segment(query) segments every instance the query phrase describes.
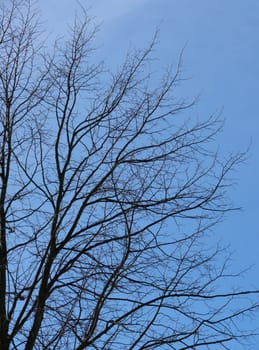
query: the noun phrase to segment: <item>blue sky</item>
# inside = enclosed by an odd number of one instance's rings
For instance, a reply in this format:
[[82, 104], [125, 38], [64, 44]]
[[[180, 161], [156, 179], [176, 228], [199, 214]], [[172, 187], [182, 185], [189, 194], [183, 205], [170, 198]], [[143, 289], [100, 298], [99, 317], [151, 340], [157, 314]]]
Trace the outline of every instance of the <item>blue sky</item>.
[[[188, 79], [181, 88], [181, 94], [190, 98], [199, 95], [199, 103], [193, 112], [201, 117], [205, 117], [222, 109], [222, 114], [226, 119], [225, 129], [218, 139], [219, 146], [223, 153], [234, 151], [241, 151], [251, 145], [247, 161], [234, 175], [239, 182], [230, 193], [234, 203], [244, 209], [240, 212], [233, 213], [218, 227], [217, 234], [226, 243], [230, 243], [235, 253], [233, 260], [233, 268], [237, 270], [249, 265], [255, 265], [246, 275], [246, 283], [250, 286], [259, 285], [258, 271], [259, 267], [259, 226], [258, 222], [259, 208], [259, 188], [258, 184], [259, 174], [259, 53], [259, 0], [111, 0], [81, 0], [82, 4], [90, 8], [90, 13], [101, 26], [97, 39], [101, 57], [105, 58], [110, 65], [115, 65], [122, 60], [129, 46], [143, 47], [151, 39], [156, 27], [160, 27], [159, 43], [155, 52], [156, 64], [161, 65], [176, 63], [179, 53], [184, 46], [183, 73]], [[78, 7], [75, 0], [40, 0], [39, 4], [50, 31], [61, 33], [66, 31], [64, 24], [70, 20], [74, 11]]]

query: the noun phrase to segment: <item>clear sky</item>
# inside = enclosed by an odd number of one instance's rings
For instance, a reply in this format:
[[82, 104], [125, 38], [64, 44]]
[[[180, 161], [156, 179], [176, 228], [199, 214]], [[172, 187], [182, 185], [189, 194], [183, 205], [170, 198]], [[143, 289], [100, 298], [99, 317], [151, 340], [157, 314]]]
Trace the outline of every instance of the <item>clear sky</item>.
[[[189, 97], [200, 96], [198, 105], [194, 111], [195, 115], [202, 117], [223, 109], [222, 115], [226, 118], [225, 130], [218, 140], [220, 149], [224, 152], [243, 150], [251, 144], [248, 160], [234, 175], [239, 181], [230, 194], [235, 204], [243, 207], [243, 211], [230, 214], [226, 221], [219, 226], [217, 232], [225, 243], [230, 243], [235, 253], [232, 267], [237, 270], [250, 265], [255, 265], [246, 275], [245, 281], [250, 287], [259, 285], [259, 226], [258, 222], [259, 212], [259, 50], [259, 0], [253, 0], [88, 0], [81, 0], [82, 4], [90, 8], [90, 13], [101, 26], [97, 41], [100, 48], [100, 55], [107, 60], [110, 65], [115, 65], [121, 61], [129, 46], [143, 47], [151, 39], [156, 27], [160, 26], [160, 42], [154, 55], [158, 58], [156, 64], [164, 65], [177, 62], [177, 58], [181, 49], [185, 46], [183, 65], [184, 76], [192, 79], [185, 82], [181, 89], [184, 96]], [[69, 22], [75, 9], [78, 8], [76, 0], [39, 0], [41, 9], [50, 31], [56, 31], [62, 34], [66, 29], [64, 23]], [[257, 321], [259, 326], [259, 315]]]

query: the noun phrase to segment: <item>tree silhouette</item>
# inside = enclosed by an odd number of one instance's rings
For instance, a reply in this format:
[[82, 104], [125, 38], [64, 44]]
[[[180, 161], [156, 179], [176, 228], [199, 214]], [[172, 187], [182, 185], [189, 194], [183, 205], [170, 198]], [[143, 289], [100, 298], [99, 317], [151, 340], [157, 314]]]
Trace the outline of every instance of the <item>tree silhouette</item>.
[[230, 289], [224, 279], [231, 277], [227, 269], [228, 256], [226, 250], [215, 245], [209, 236], [212, 228], [232, 206], [228, 203], [225, 192], [231, 183], [228, 173], [244, 158], [242, 154], [231, 155], [227, 160], [221, 159], [212, 147], [214, 138], [223, 125], [220, 118], [213, 116], [203, 122], [194, 118], [185, 119], [184, 114], [192, 105], [176, 97], [176, 88], [181, 80], [180, 63], [174, 72], [168, 70], [158, 79], [149, 68], [155, 38], [146, 49], [129, 52], [123, 65], [114, 73], [108, 72], [102, 64], [96, 64], [93, 59], [95, 28], [84, 9], [81, 17], [76, 17], [68, 39], [57, 41], [50, 55], [40, 40], [41, 32], [36, 9], [26, 0], [11, 0], [1, 5], [0, 24], [0, 219], [0, 350], [65, 349], [77, 350], [86, 349], [110, 350], [123, 349], [212, 349], [216, 344], [223, 349], [228, 349], [228, 344], [244, 339], [253, 333], [241, 328], [239, 319], [257, 310], [256, 291]]

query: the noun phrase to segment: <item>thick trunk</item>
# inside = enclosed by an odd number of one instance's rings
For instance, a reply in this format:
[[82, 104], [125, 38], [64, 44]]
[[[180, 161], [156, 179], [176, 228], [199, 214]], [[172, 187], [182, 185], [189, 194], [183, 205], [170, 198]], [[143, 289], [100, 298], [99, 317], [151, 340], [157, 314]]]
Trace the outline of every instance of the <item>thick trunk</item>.
[[8, 331], [8, 322], [6, 308], [6, 278], [7, 258], [6, 239], [5, 220], [3, 210], [1, 207], [0, 220], [1, 220], [0, 227], [0, 350], [6, 350], [9, 348]]

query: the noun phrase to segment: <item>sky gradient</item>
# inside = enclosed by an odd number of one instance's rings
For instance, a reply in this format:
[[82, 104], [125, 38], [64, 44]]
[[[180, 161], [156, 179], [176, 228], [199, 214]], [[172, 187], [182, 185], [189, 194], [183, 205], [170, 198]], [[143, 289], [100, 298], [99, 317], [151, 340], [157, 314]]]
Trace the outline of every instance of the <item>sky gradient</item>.
[[[234, 204], [243, 207], [242, 211], [230, 214], [227, 218], [215, 231], [220, 239], [226, 244], [230, 243], [235, 253], [232, 263], [234, 271], [253, 265], [242, 281], [250, 287], [259, 286], [258, 272], [259, 268], [259, 226], [258, 222], [259, 208], [259, 155], [259, 96], [259, 0], [211, 0], [177, 0], [81, 0], [82, 4], [90, 8], [90, 13], [101, 26], [97, 39], [97, 44], [100, 48], [100, 58], [105, 59], [110, 66], [115, 67], [122, 61], [129, 47], [141, 48], [149, 42], [158, 26], [160, 29], [159, 42], [154, 54], [157, 59], [155, 65], [165, 66], [172, 63], [176, 64], [181, 50], [185, 46], [182, 67], [184, 77], [188, 78], [179, 90], [182, 95], [188, 98], [199, 96], [199, 101], [193, 112], [195, 117], [206, 118], [211, 114], [221, 112], [226, 121], [224, 130], [217, 140], [219, 149], [225, 155], [229, 152], [242, 151], [250, 147], [247, 159], [234, 175], [237, 183], [230, 192]], [[65, 23], [69, 22], [78, 6], [76, 0], [39, 0], [43, 18], [50, 32], [66, 35]], [[257, 346], [248, 349], [256, 350]], [[256, 320], [259, 325], [259, 315]]]

